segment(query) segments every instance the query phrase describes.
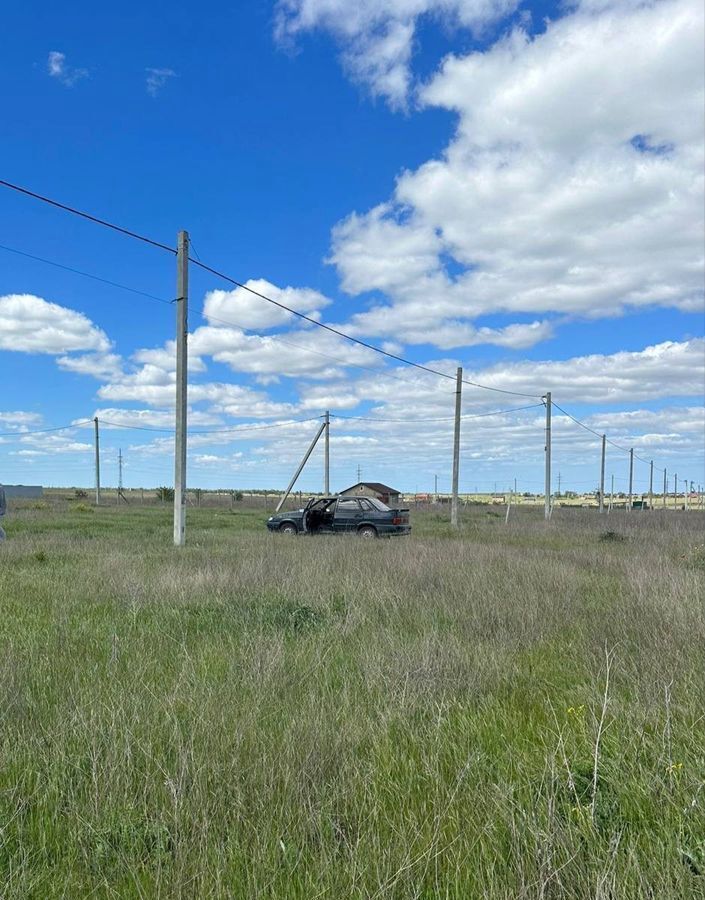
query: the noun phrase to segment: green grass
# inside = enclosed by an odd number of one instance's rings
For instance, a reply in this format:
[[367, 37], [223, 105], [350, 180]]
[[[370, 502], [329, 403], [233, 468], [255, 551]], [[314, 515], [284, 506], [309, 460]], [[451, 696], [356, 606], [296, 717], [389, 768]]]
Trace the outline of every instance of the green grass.
[[7, 898], [111, 897], [336, 898], [684, 898], [705, 896], [705, 660], [703, 519], [700, 514], [620, 513], [603, 519], [591, 510], [559, 510], [548, 525], [530, 508], [509, 521], [469, 507], [458, 534], [434, 511], [413, 515], [414, 535], [408, 540], [364, 542], [351, 538], [287, 539], [264, 532], [262, 508], [188, 510], [188, 547], [173, 550], [169, 509], [150, 506], [81, 510], [59, 503], [11, 512], [0, 558], [0, 897]]

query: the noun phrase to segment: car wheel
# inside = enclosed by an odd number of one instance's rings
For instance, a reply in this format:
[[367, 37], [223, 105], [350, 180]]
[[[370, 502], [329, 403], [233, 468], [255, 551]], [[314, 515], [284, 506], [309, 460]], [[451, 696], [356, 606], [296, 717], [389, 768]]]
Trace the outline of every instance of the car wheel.
[[363, 526], [358, 529], [358, 535], [362, 538], [369, 539], [373, 539], [377, 537], [377, 533], [376, 529], [372, 526]]
[[288, 535], [297, 535], [298, 530], [295, 524], [291, 522], [286, 522], [281, 525], [279, 529], [280, 533]]

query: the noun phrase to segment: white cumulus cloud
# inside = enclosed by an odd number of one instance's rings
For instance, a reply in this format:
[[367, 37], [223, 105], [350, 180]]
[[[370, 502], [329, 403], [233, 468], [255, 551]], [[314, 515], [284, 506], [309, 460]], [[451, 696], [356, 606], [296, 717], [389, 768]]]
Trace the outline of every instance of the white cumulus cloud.
[[[354, 316], [352, 324], [359, 332], [419, 342], [420, 336], [447, 348], [449, 328], [457, 328], [458, 343], [471, 342], [484, 314], [605, 317], [654, 306], [669, 306], [688, 312], [703, 309], [703, 9], [697, 0], [663, 0], [654, 4], [617, 6], [596, 14], [579, 10], [551, 24], [536, 38], [517, 30], [484, 52], [450, 57], [421, 93], [423, 103], [456, 112], [459, 127], [442, 156], [400, 176], [393, 197], [365, 214], [353, 214], [334, 229], [331, 258], [348, 293], [382, 292], [369, 309]], [[550, 332], [542, 317], [533, 326], [538, 339]]]
[[0, 297], [0, 350], [50, 354], [65, 354], [72, 351], [109, 351], [110, 343], [104, 332], [96, 326], [83, 314], [30, 294], [10, 294]]
[[447, 28], [465, 28], [478, 35], [488, 25], [513, 12], [517, 5], [516, 0], [280, 0], [276, 19], [276, 36], [283, 41], [291, 40], [305, 32], [318, 29], [330, 32], [342, 46], [344, 65], [353, 79], [366, 85], [374, 95], [386, 98], [392, 106], [403, 107], [406, 103], [412, 79], [410, 66], [418, 21], [424, 17], [436, 18]]

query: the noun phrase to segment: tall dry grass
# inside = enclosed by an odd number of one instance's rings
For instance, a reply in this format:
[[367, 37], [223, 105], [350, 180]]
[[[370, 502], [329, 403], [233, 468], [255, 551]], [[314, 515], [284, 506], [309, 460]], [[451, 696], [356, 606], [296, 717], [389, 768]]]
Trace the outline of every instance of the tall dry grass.
[[27, 509], [13, 515], [0, 556], [0, 878], [2, 898], [104, 897], [439, 898], [682, 898], [702, 896], [705, 882], [705, 691], [702, 516], [654, 512], [600, 517], [593, 511], [559, 510], [548, 525], [529, 509], [505, 526], [503, 518], [481, 508], [467, 511], [459, 536], [434, 512], [416, 516], [411, 540], [360, 542], [352, 538], [286, 539], [263, 532], [261, 512], [201, 510], [190, 515], [189, 545], [182, 553], [170, 549], [168, 511], [103, 509], [88, 513]]

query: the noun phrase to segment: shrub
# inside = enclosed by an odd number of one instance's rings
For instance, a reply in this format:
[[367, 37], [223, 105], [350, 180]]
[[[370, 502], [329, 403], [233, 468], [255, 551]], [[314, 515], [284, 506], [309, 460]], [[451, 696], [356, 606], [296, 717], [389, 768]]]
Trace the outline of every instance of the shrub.
[[158, 487], [156, 493], [157, 499], [163, 502], [172, 502], [174, 499], [174, 489], [170, 487], [164, 486]]

